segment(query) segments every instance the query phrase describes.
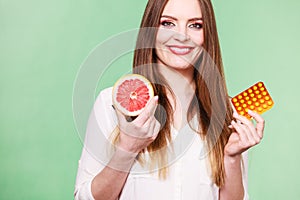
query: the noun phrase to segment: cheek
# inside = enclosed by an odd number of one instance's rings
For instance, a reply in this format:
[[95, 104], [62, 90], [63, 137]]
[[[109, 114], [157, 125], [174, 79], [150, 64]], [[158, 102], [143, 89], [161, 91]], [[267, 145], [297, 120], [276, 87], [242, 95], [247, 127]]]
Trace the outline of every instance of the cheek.
[[202, 29], [200, 32], [196, 32], [191, 34], [190, 37], [193, 42], [199, 46], [202, 46], [204, 42], [204, 34]]
[[174, 33], [173, 31], [172, 33], [172, 31], [160, 28], [157, 33], [156, 40], [156, 44], [161, 44], [166, 43], [169, 39], [170, 41], [170, 39]]

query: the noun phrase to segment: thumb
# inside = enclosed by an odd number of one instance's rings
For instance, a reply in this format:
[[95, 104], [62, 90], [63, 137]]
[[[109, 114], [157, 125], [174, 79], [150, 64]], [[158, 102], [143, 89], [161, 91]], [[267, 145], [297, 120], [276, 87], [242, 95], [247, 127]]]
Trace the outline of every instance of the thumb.
[[146, 106], [144, 110], [142, 112], [136, 119], [137, 122], [138, 120], [138, 123], [143, 124], [152, 116], [153, 116], [157, 107], [158, 103], [158, 96], [153, 96], [155, 97], [152, 97], [150, 101]]

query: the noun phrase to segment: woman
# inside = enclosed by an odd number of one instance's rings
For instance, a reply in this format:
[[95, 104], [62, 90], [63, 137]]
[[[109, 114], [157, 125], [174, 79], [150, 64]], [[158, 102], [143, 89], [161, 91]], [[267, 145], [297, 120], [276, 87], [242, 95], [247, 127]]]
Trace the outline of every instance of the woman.
[[[88, 124], [83, 152], [80, 160], [75, 191], [75, 199], [102, 199], [106, 200], [125, 199], [150, 199], [186, 199], [190, 200], [207, 199], [228, 199], [233, 200], [248, 199], [247, 190], [247, 159], [246, 150], [260, 142], [263, 136], [264, 119], [259, 115], [249, 110], [249, 114], [257, 121], [256, 126], [246, 118], [232, 112], [225, 84], [222, 66], [221, 56], [213, 10], [210, 0], [149, 0], [141, 24], [141, 28], [154, 27], [154, 29], [141, 30], [137, 42], [137, 46], [134, 57], [133, 72], [144, 75], [152, 82], [156, 96], [152, 98], [150, 102], [142, 113], [132, 121], [128, 122], [125, 117], [111, 106], [111, 88], [106, 89], [101, 92], [97, 99]], [[100, 144], [100, 132], [112, 141], [115, 146], [115, 150], [110, 152], [111, 156], [103, 163], [89, 152], [103, 152], [110, 146], [109, 142]]]

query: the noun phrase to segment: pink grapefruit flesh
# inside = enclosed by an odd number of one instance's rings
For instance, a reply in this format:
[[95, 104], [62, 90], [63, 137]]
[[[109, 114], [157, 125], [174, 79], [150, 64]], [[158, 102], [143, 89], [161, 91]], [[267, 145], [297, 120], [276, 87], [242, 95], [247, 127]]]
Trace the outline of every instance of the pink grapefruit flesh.
[[116, 109], [117, 109], [125, 115], [128, 116], [136, 116], [140, 114], [146, 106], [151, 98], [154, 96], [153, 88], [151, 84], [144, 76], [137, 74], [130, 74], [122, 77], [116, 82], [113, 88], [113, 103]]

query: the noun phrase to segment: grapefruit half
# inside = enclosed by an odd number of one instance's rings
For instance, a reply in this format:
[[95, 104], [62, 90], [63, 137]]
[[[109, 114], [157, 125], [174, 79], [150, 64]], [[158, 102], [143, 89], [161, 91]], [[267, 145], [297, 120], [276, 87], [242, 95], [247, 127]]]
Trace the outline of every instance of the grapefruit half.
[[154, 96], [153, 88], [149, 80], [147, 80], [144, 76], [137, 74], [129, 74], [120, 78], [114, 85], [112, 93], [113, 97], [113, 101], [114, 107], [127, 116], [136, 116], [140, 114], [153, 96]]

